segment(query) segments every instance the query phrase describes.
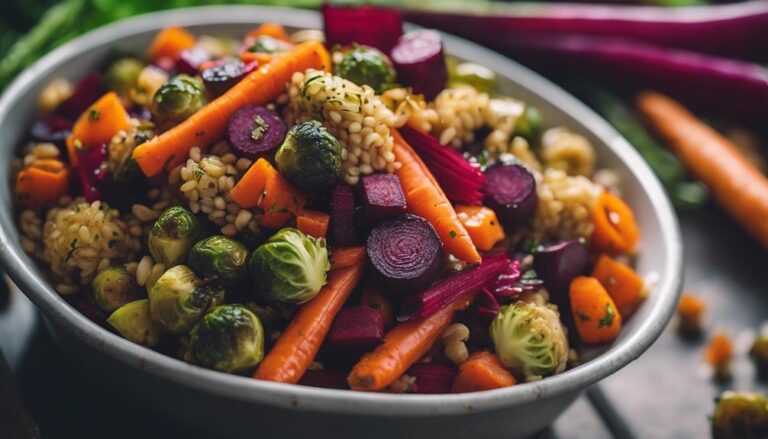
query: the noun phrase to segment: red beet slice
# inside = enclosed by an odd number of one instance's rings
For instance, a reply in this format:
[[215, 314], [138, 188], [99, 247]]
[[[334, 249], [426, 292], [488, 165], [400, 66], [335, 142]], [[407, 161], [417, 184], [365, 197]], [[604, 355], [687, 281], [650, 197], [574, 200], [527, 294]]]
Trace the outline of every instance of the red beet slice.
[[176, 63], [176, 70], [181, 73], [193, 76], [197, 74], [200, 66], [205, 62], [210, 60], [210, 54], [200, 47], [193, 47], [193, 48], [182, 51], [180, 55], [179, 59]]
[[402, 322], [414, 319], [424, 318], [434, 314], [460, 296], [472, 291], [478, 291], [494, 282], [507, 265], [508, 257], [504, 254], [498, 254], [485, 256], [481, 264], [473, 268], [443, 278], [436, 282], [429, 288], [415, 295], [406, 297], [402, 305], [401, 311], [398, 317], [398, 321]]
[[445, 394], [450, 393], [453, 381], [456, 375], [455, 369], [446, 365], [434, 363], [418, 363], [411, 366], [406, 375], [416, 378], [411, 391], [418, 394]]
[[102, 194], [101, 187], [107, 175], [102, 171], [101, 165], [107, 160], [107, 145], [104, 143], [88, 148], [78, 152], [78, 163], [75, 169], [76, 174], [80, 183], [82, 194], [88, 202], [91, 202], [102, 199]]
[[99, 73], [93, 72], [88, 74], [79, 81], [72, 95], [66, 100], [60, 104], [56, 111], [62, 115], [73, 120], [79, 117], [88, 107], [99, 99], [105, 91], [102, 77]]
[[347, 381], [348, 372], [340, 370], [307, 370], [300, 380], [298, 384], [307, 386], [332, 389], [348, 389], [349, 387]]
[[396, 68], [398, 81], [413, 88], [416, 93], [423, 94], [427, 100], [432, 100], [441, 91], [445, 88], [448, 76], [440, 34], [432, 30], [420, 30], [410, 32], [399, 39], [397, 44], [392, 50], [390, 56]]
[[330, 189], [331, 204], [330, 240], [333, 246], [350, 246], [357, 245], [359, 241], [357, 235], [355, 224], [355, 206], [354, 193], [351, 186], [341, 183], [337, 183]]
[[373, 308], [366, 306], [360, 306], [356, 307], [346, 308], [341, 309], [335, 318], [327, 339], [329, 346], [339, 349], [356, 349], [363, 350], [372, 348], [380, 343], [384, 334], [383, 320], [381, 314]]
[[538, 202], [535, 179], [526, 167], [520, 164], [497, 164], [490, 167], [485, 171], [486, 183], [483, 191], [485, 195], [485, 204], [496, 212], [502, 224], [509, 228], [527, 224], [535, 214]]
[[207, 90], [212, 94], [216, 96], [220, 95], [236, 84], [257, 67], [257, 63], [253, 62], [246, 64], [239, 60], [229, 60], [205, 69], [200, 73]]
[[329, 2], [325, 2], [322, 7], [326, 40], [328, 47], [336, 45], [346, 46], [355, 43], [376, 48], [386, 54], [396, 45], [402, 33], [402, 18], [400, 12], [394, 9], [367, 6], [347, 7], [334, 6]]
[[398, 293], [406, 294], [422, 290], [430, 285], [440, 273], [442, 253], [440, 240], [431, 224], [423, 218], [412, 214], [407, 214], [395, 219], [384, 222], [376, 226], [371, 232], [367, 241], [367, 253], [374, 269], [382, 283]]
[[265, 155], [278, 148], [285, 138], [288, 129], [278, 114], [261, 106], [246, 106], [237, 111], [229, 120], [227, 130], [229, 143], [237, 152], [249, 158], [254, 159]]
[[382, 221], [395, 218], [406, 213], [406, 201], [398, 176], [391, 174], [374, 174], [362, 177], [360, 185], [361, 191], [363, 218], [370, 227]]
[[534, 266], [538, 275], [540, 276], [550, 293], [554, 295], [567, 295], [571, 281], [576, 277], [584, 273], [588, 264], [588, 249], [581, 240], [569, 240], [557, 243], [539, 246], [534, 256]]
[[71, 131], [72, 125], [71, 120], [56, 114], [52, 114], [41, 120], [36, 121], [32, 126], [30, 130], [30, 137], [34, 140], [40, 142], [50, 142], [62, 146]]

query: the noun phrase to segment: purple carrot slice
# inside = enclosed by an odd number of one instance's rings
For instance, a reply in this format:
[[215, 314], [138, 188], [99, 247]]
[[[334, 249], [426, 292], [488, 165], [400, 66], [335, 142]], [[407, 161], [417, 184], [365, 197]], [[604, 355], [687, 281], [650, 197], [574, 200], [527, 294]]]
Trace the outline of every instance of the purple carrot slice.
[[384, 327], [381, 313], [370, 307], [366, 306], [358, 306], [356, 307], [344, 308], [340, 310], [334, 320], [326, 341], [329, 346], [339, 349], [344, 349], [348, 350], [352, 349], [363, 350], [371, 349], [380, 343], [384, 334]]
[[554, 295], [567, 295], [571, 281], [576, 277], [584, 273], [588, 264], [588, 249], [582, 240], [569, 240], [557, 243], [542, 245], [537, 248], [534, 257], [534, 266], [537, 273], [541, 278], [549, 291]]
[[436, 363], [416, 363], [408, 370], [407, 375], [415, 378], [415, 382], [411, 389], [412, 393], [423, 394], [450, 394], [453, 381], [456, 375], [456, 370], [449, 366]]
[[79, 117], [86, 109], [100, 98], [105, 91], [103, 80], [101, 75], [96, 72], [91, 72], [81, 79], [76, 86], [71, 96], [66, 100], [60, 104], [55, 112], [73, 120]]
[[342, 370], [329, 369], [329, 370], [324, 369], [322, 370], [307, 370], [300, 380], [298, 384], [307, 386], [332, 389], [348, 389], [347, 377], [348, 373]]
[[410, 214], [405, 214], [396, 219], [384, 222], [376, 226], [371, 232], [367, 241], [367, 253], [376, 274], [383, 285], [400, 294], [406, 294], [422, 290], [427, 287], [436, 279], [440, 272], [442, 255], [441, 242], [432, 225], [422, 217]]
[[460, 296], [468, 292], [480, 290], [495, 281], [507, 264], [508, 258], [506, 254], [501, 253], [485, 256], [479, 265], [464, 271], [444, 277], [422, 292], [405, 298], [397, 321], [403, 322], [408, 320], [425, 318], [437, 312]]
[[393, 174], [375, 174], [364, 176], [361, 180], [360, 185], [363, 219], [367, 225], [372, 226], [383, 221], [395, 218], [406, 213], [406, 200], [398, 177]]
[[228, 140], [233, 149], [242, 155], [252, 159], [259, 158], [272, 152], [282, 144], [287, 132], [287, 127], [279, 115], [274, 112], [263, 107], [254, 105], [241, 108], [229, 119], [227, 130]]
[[328, 48], [336, 45], [345, 46], [355, 43], [376, 48], [386, 54], [396, 45], [402, 33], [402, 17], [398, 10], [386, 8], [366, 6], [351, 7], [335, 6], [329, 2], [325, 2], [322, 7], [325, 35]]
[[419, 30], [410, 32], [400, 38], [396, 46], [392, 50], [390, 56], [396, 68], [398, 81], [410, 87], [417, 93], [423, 94], [427, 100], [433, 100], [445, 87], [448, 77], [441, 37], [438, 32], [431, 30]]
[[359, 241], [355, 224], [355, 204], [354, 193], [352, 187], [343, 183], [337, 183], [330, 189], [331, 205], [330, 240], [332, 245], [337, 246], [350, 246], [357, 245]]
[[535, 179], [531, 173], [523, 164], [505, 164], [499, 163], [490, 167], [485, 171], [486, 181], [483, 191], [485, 195], [485, 204], [496, 212], [502, 224], [509, 228], [527, 224], [535, 214], [538, 202]]

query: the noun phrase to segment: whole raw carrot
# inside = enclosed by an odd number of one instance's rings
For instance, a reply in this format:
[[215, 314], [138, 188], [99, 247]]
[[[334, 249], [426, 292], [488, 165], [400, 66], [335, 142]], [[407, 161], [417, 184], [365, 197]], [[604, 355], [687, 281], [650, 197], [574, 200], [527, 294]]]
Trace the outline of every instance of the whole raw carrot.
[[768, 180], [754, 165], [752, 165], [730, 141], [710, 127], [699, 120], [679, 103], [664, 95], [654, 92], [645, 92], [637, 98], [637, 107], [652, 129], [664, 140], [667, 145], [683, 162], [694, 176], [709, 187], [717, 201], [745, 228], [766, 247], [768, 247]]
[[298, 383], [315, 357], [329, 330], [336, 315], [358, 283], [363, 273], [365, 263], [361, 263], [331, 272], [328, 277], [328, 282], [313, 299], [301, 306], [276, 343], [260, 364], [253, 376], [257, 379], [287, 383]]
[[467, 307], [475, 297], [476, 292], [470, 292], [459, 297], [453, 302], [436, 313], [426, 318], [419, 320], [413, 320], [397, 325], [385, 335], [383, 342], [372, 352], [365, 355], [355, 366], [348, 377], [349, 386], [354, 390], [371, 391], [382, 390], [399, 378], [412, 365], [430, 349], [453, 319], [456, 312]]
[[420, 158], [396, 131], [393, 131], [394, 143], [393, 153], [401, 166], [396, 172], [406, 198], [407, 206], [409, 211], [424, 218], [432, 224], [442, 241], [444, 250], [460, 259], [470, 263], [477, 263], [481, 262], [481, 257], [454, 209], [434, 177]]
[[225, 93], [202, 108], [180, 124], [141, 145], [134, 150], [133, 156], [146, 176], [156, 176], [165, 169], [170, 169], [184, 162], [191, 148], [195, 146], [204, 148], [221, 137], [231, 116], [239, 109], [247, 105], [264, 105], [272, 101], [285, 91], [285, 83], [290, 80], [293, 73], [311, 68], [318, 69], [329, 68], [330, 57], [327, 51], [321, 43], [313, 41], [297, 45], [293, 51], [284, 54], [254, 71]]

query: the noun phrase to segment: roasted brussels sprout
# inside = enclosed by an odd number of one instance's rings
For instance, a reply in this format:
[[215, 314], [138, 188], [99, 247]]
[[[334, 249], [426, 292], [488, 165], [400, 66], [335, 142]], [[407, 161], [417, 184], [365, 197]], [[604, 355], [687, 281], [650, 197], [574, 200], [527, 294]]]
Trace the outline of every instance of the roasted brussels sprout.
[[474, 63], [469, 62], [457, 63], [454, 67], [449, 66], [449, 86], [464, 85], [470, 86], [481, 92], [491, 94], [495, 91], [497, 79], [495, 72], [487, 67]]
[[726, 391], [716, 400], [717, 404], [712, 420], [712, 431], [714, 439], [732, 439], [763, 438], [768, 437], [768, 400], [764, 395], [749, 393], [739, 393], [731, 391]]
[[222, 287], [216, 284], [205, 284], [198, 278], [190, 268], [184, 265], [178, 265], [167, 270], [156, 282], [149, 291], [150, 308], [152, 317], [165, 331], [177, 334], [188, 332], [202, 317], [208, 310], [223, 302], [226, 292]]
[[208, 102], [206, 95], [204, 86], [200, 80], [189, 76], [181, 74], [173, 77], [164, 83], [153, 96], [151, 110], [153, 121], [157, 123], [161, 128], [167, 129], [185, 120]]
[[532, 145], [538, 145], [543, 131], [543, 120], [541, 114], [537, 108], [527, 104], [522, 114], [515, 123], [514, 132], [513, 134], [523, 137]]
[[547, 306], [540, 306], [524, 302], [517, 302], [502, 307], [490, 326], [490, 336], [495, 347], [496, 353], [505, 366], [512, 368], [521, 373], [530, 381], [541, 377], [559, 373], [565, 370], [568, 354], [568, 343], [564, 327], [561, 323], [558, 312]]
[[750, 349], [749, 354], [755, 364], [757, 370], [760, 377], [764, 378], [768, 378], [768, 323], [765, 323], [757, 337], [755, 339]]
[[290, 50], [290, 45], [285, 42], [269, 36], [260, 36], [248, 47], [247, 52], [271, 54]]
[[342, 159], [341, 147], [337, 139], [332, 135], [317, 121], [310, 121], [296, 125], [290, 129], [283, 143], [278, 150], [275, 157], [278, 170], [292, 184], [303, 191], [320, 192], [326, 189], [340, 178]]
[[325, 240], [311, 237], [294, 228], [283, 228], [255, 250], [250, 259], [249, 265], [252, 275], [261, 295], [267, 300], [288, 303], [303, 303], [313, 298], [320, 290], [326, 281], [326, 274], [330, 266]]
[[394, 84], [396, 73], [394, 67], [388, 58], [381, 52], [375, 48], [364, 46], [355, 46], [344, 52], [341, 60], [335, 67], [335, 74], [359, 85], [368, 85], [374, 89], [378, 94]]
[[121, 95], [127, 95], [130, 90], [136, 85], [139, 74], [145, 66], [143, 62], [135, 58], [121, 58], [112, 63], [104, 75], [104, 80], [108, 88]]
[[157, 345], [160, 338], [161, 329], [154, 320], [150, 317], [150, 304], [148, 299], [141, 299], [125, 304], [113, 312], [106, 321], [118, 332], [127, 339], [135, 343], [150, 347]]
[[184, 263], [188, 253], [195, 243], [200, 235], [200, 230], [198, 219], [188, 210], [180, 206], [172, 206], [163, 211], [153, 225], [148, 238], [148, 248], [153, 257], [157, 262], [162, 263], [169, 268]]
[[238, 241], [222, 235], [214, 235], [197, 242], [192, 248], [188, 256], [189, 266], [199, 275], [205, 278], [214, 278], [226, 285], [231, 285], [243, 278], [247, 270], [248, 249]]
[[201, 321], [191, 332], [190, 351], [192, 362], [203, 367], [225, 372], [241, 372], [252, 368], [259, 364], [263, 357], [264, 351], [264, 330], [258, 317], [244, 306], [237, 304], [229, 304], [216, 307], [206, 314]]
[[109, 267], [99, 272], [94, 278], [91, 285], [92, 289], [92, 296], [94, 304], [103, 311], [110, 313], [128, 303], [139, 299], [141, 291], [134, 278], [123, 266], [117, 266], [115, 267]]

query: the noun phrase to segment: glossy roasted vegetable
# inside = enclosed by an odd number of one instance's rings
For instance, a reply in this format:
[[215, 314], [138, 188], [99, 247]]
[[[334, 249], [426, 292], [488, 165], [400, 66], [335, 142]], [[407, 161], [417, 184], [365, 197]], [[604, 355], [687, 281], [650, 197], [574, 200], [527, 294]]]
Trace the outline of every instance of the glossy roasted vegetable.
[[497, 80], [496, 72], [484, 66], [475, 63], [467, 62], [459, 63], [455, 62], [448, 64], [449, 72], [449, 86], [466, 85], [470, 86], [481, 92], [492, 94], [496, 91]]
[[760, 332], [755, 339], [750, 349], [749, 354], [751, 358], [754, 362], [759, 375], [764, 378], [768, 376], [768, 322], [762, 327]]
[[204, 86], [200, 80], [186, 75], [176, 75], [166, 82], [154, 93], [151, 109], [153, 120], [160, 128], [168, 129], [185, 120], [194, 113], [208, 103]]
[[190, 351], [192, 362], [204, 367], [228, 373], [245, 371], [254, 367], [260, 363], [264, 354], [264, 333], [262, 325], [258, 317], [244, 306], [236, 304], [229, 304], [216, 307], [204, 316], [202, 320], [191, 332]]
[[157, 345], [160, 338], [161, 329], [154, 320], [150, 317], [150, 304], [148, 299], [142, 299], [125, 304], [113, 312], [106, 321], [125, 338], [135, 343], [150, 347]]
[[543, 133], [543, 120], [541, 114], [537, 108], [527, 104], [520, 118], [516, 121], [513, 133], [524, 138], [532, 145], [537, 145], [539, 142]]
[[138, 59], [134, 58], [121, 58], [116, 61], [109, 67], [104, 76], [104, 81], [109, 89], [116, 92], [122, 96], [127, 95], [130, 90], [136, 85], [139, 74], [145, 66], [145, 63]]
[[313, 298], [326, 282], [326, 274], [330, 267], [325, 240], [311, 237], [293, 228], [284, 228], [271, 237], [268, 241], [256, 249], [251, 256], [249, 265], [254, 282], [258, 285], [260, 293], [265, 300], [289, 303], [303, 303]]
[[350, 49], [345, 51], [341, 60], [335, 67], [335, 74], [359, 85], [367, 85], [374, 89], [375, 93], [380, 93], [394, 84], [396, 75], [394, 68], [387, 56], [377, 49], [370, 47], [356, 45]]
[[204, 284], [188, 266], [178, 265], [167, 270], [156, 282], [149, 291], [149, 299], [152, 319], [160, 325], [163, 330], [176, 334], [182, 334], [188, 332], [202, 317], [211, 308], [223, 302], [226, 291], [216, 284]]
[[290, 44], [269, 36], [259, 36], [247, 49], [248, 52], [257, 53], [273, 54], [290, 50]]
[[237, 241], [222, 235], [214, 235], [197, 242], [190, 251], [188, 257], [189, 266], [199, 275], [207, 279], [215, 279], [223, 284], [230, 285], [235, 284], [245, 276], [247, 268], [248, 250], [244, 245]]
[[731, 391], [726, 391], [716, 400], [717, 404], [712, 420], [712, 433], [714, 439], [730, 439], [761, 438], [768, 437], [768, 400], [764, 395], [753, 393], [739, 393]]
[[276, 153], [275, 160], [278, 170], [295, 187], [302, 190], [314, 192], [320, 192], [326, 189], [341, 177], [342, 152], [338, 140], [316, 121], [310, 121], [296, 125], [290, 129], [285, 140]]
[[172, 206], [163, 211], [153, 225], [148, 238], [148, 248], [154, 259], [169, 268], [185, 262], [188, 253], [200, 235], [200, 229], [197, 218], [188, 210], [180, 206]]
[[136, 284], [135, 279], [123, 266], [118, 266], [114, 267], [109, 267], [101, 271], [96, 275], [91, 284], [93, 301], [99, 309], [105, 312], [111, 313], [122, 306], [139, 298], [140, 292], [140, 287]]
[[504, 365], [517, 371], [530, 380], [559, 373], [565, 370], [568, 354], [568, 341], [557, 311], [546, 306], [540, 306], [520, 301], [512, 304], [503, 306], [490, 326], [489, 333], [495, 347], [496, 353]]

